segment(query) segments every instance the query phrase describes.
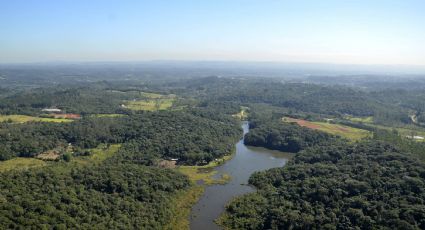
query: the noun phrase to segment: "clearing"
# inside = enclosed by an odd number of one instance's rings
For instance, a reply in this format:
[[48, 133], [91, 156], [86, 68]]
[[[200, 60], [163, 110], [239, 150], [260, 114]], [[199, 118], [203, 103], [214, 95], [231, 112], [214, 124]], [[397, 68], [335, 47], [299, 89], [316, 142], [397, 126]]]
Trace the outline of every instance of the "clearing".
[[73, 162], [82, 163], [80, 164], [95, 163], [99, 163], [113, 156], [119, 149], [121, 145], [122, 144], [112, 144], [110, 145], [102, 144], [95, 148], [87, 150], [91, 153], [89, 156], [85, 156], [75, 157], [73, 158]]
[[11, 170], [25, 170], [31, 168], [37, 167], [41, 167], [47, 165], [47, 163], [41, 160], [33, 158], [28, 158], [18, 157], [9, 160], [3, 161], [0, 162], [0, 172], [3, 172]]
[[244, 106], [241, 106], [241, 109], [239, 113], [231, 115], [234, 117], [239, 119], [240, 120], [246, 120], [248, 118], [248, 114], [249, 108]]
[[285, 122], [297, 123], [298, 125], [312, 129], [320, 130], [321, 131], [336, 135], [352, 140], [359, 140], [363, 138], [370, 137], [372, 132], [365, 130], [351, 127], [343, 125], [323, 122], [312, 122], [300, 119], [297, 119], [288, 117], [284, 117], [281, 119]]
[[345, 116], [344, 118], [350, 121], [362, 123], [372, 124], [374, 121], [373, 116], [363, 117], [357, 117], [349, 116]]
[[0, 122], [22, 123], [31, 122], [31, 121], [38, 122], [71, 122], [74, 121], [70, 119], [66, 119], [48, 118], [38, 117], [23, 115], [0, 115]]
[[152, 93], [150, 93], [140, 92], [141, 96], [143, 99], [138, 100], [126, 101], [125, 104], [121, 107], [127, 108], [133, 110], [139, 110], [150, 111], [165, 110], [171, 108], [177, 96], [172, 94], [168, 95], [164, 95]]

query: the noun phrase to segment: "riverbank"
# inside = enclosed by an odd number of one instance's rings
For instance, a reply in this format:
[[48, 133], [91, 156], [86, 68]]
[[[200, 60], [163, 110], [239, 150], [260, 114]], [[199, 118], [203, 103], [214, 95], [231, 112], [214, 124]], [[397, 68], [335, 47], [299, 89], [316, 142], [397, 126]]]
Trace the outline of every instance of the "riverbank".
[[174, 217], [170, 224], [164, 229], [189, 229], [189, 219], [192, 207], [197, 203], [199, 199], [205, 191], [205, 187], [210, 185], [217, 184], [224, 184], [231, 180], [231, 176], [227, 174], [223, 174], [218, 178], [214, 178], [218, 171], [214, 169], [221, 165], [230, 160], [234, 157], [236, 151], [235, 150], [230, 154], [223, 157], [213, 161], [206, 165], [200, 166], [178, 166], [175, 170], [187, 176], [192, 183], [192, 185], [188, 190], [182, 191], [173, 199], [174, 201], [173, 207]]

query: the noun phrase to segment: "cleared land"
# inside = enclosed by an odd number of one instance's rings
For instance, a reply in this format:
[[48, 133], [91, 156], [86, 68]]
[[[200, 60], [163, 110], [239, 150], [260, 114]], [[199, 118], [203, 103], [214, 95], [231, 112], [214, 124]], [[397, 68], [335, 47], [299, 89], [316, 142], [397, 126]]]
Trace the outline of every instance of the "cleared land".
[[11, 170], [25, 170], [31, 168], [38, 167], [42, 167], [46, 165], [47, 165], [47, 163], [41, 160], [33, 158], [27, 158], [17, 157], [19, 158], [15, 158], [8, 160], [0, 162], [0, 172], [3, 172]]
[[142, 99], [138, 100], [128, 101], [126, 101], [124, 107], [133, 110], [155, 111], [160, 110], [165, 110], [171, 108], [176, 98], [176, 96], [172, 94], [168, 95], [164, 95], [152, 93], [140, 92]]
[[82, 163], [82, 164], [93, 163], [99, 163], [111, 157], [118, 151], [121, 146], [120, 144], [115, 144], [107, 146], [108, 145], [103, 144], [95, 148], [87, 150], [91, 153], [89, 156], [77, 157], [73, 158], [73, 162]]
[[111, 118], [126, 116], [125, 114], [94, 114], [90, 115], [91, 117], [102, 118], [106, 117]]
[[358, 140], [371, 136], [371, 132], [366, 130], [351, 127], [338, 124], [334, 124], [322, 122], [312, 122], [300, 119], [296, 119], [287, 117], [284, 117], [281, 119], [285, 122], [294, 122], [301, 126], [309, 128], [318, 130], [343, 137], [352, 140]]
[[22, 115], [0, 115], [0, 122], [5, 122], [20, 123], [31, 122], [31, 121], [38, 122], [71, 122], [74, 121], [70, 119], [66, 119], [48, 118], [36, 117], [32, 116]]
[[407, 125], [404, 127], [395, 127], [379, 125], [373, 123], [373, 118], [372, 116], [368, 117], [354, 117], [348, 116], [344, 118], [346, 119], [354, 122], [367, 124], [369, 126], [381, 129], [390, 130], [395, 130], [403, 137], [410, 137], [415, 140], [421, 142], [421, 141], [425, 141], [424, 139], [415, 139], [412, 137], [416, 136], [423, 137], [425, 138], [425, 129], [422, 128], [414, 125]]
[[231, 115], [234, 117], [239, 119], [240, 120], [246, 120], [248, 118], [248, 114], [249, 108], [247, 107], [241, 106], [241, 111], [239, 113]]
[[372, 116], [364, 117], [358, 117], [346, 116], [345, 119], [355, 122], [364, 123], [371, 124], [375, 121], [374, 120]]

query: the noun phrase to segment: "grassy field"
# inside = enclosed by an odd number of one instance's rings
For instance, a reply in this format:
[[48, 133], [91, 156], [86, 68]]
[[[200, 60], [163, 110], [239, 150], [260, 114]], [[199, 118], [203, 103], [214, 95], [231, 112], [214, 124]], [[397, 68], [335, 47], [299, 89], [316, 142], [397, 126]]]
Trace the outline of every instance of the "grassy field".
[[71, 122], [74, 120], [68, 119], [64, 119], [48, 118], [44, 118], [31, 116], [23, 115], [0, 115], [0, 122], [6, 122], [10, 121], [13, 123], [23, 123], [32, 121], [37, 122]]
[[189, 177], [189, 178], [192, 182], [196, 183], [199, 181], [203, 181], [203, 183], [207, 185], [216, 184], [223, 184], [230, 180], [230, 176], [228, 175], [223, 175], [222, 178], [218, 179], [213, 178], [217, 173], [217, 171], [213, 168], [222, 164], [233, 157], [233, 155], [228, 155], [221, 158], [216, 161], [211, 161], [208, 165], [200, 166], [180, 166], [175, 169], [182, 173]]
[[153, 93], [141, 92], [140, 95], [142, 99], [138, 100], [128, 101], [125, 102], [125, 108], [127, 108], [133, 110], [155, 111], [160, 110], [165, 110], [171, 108], [176, 99], [176, 96], [172, 94], [168, 95], [164, 95]]
[[41, 167], [47, 165], [47, 163], [41, 160], [33, 158], [27, 158], [17, 157], [19, 158], [15, 158], [8, 160], [0, 162], [0, 172], [3, 172], [11, 170], [25, 170], [31, 168], [37, 167]]
[[[403, 127], [392, 127], [380, 125], [372, 124], [369, 125], [369, 126], [381, 129], [390, 130], [396, 130], [402, 137], [413, 136], [418, 136], [425, 137], [425, 129], [415, 126], [412, 125], [410, 128], [409, 126]], [[425, 140], [416, 140], [419, 141], [425, 141]]]
[[345, 119], [355, 122], [363, 123], [372, 124], [374, 120], [372, 116], [366, 117], [357, 117], [348, 116], [344, 117]]
[[173, 104], [174, 100], [175, 99], [165, 99], [159, 98], [161, 99], [150, 99], [144, 100], [130, 101], [126, 102], [125, 107], [132, 110], [139, 110], [150, 111], [165, 110], [171, 108]]
[[126, 116], [125, 114], [94, 114], [90, 115], [90, 117], [103, 118], [105, 117], [112, 118]]
[[95, 148], [89, 150], [91, 154], [91, 155], [88, 156], [78, 157], [73, 158], [73, 162], [79, 163], [82, 164], [95, 163], [99, 163], [111, 157], [118, 151], [121, 146], [120, 144], [115, 144], [111, 145], [108, 147], [103, 144]]
[[287, 117], [285, 117], [281, 119], [285, 122], [294, 122], [301, 126], [309, 128], [318, 130], [343, 137], [352, 140], [359, 140], [370, 136], [373, 134], [369, 131], [365, 130], [351, 127], [337, 124], [333, 124], [324, 122], [312, 122], [304, 120], [291, 118]]
[[195, 205], [205, 190], [204, 186], [198, 185], [194, 185], [188, 189], [180, 192], [174, 197], [172, 206], [174, 215], [172, 220], [164, 229], [170, 230], [175, 229], [189, 229], [189, 217], [191, 210], [192, 206]]
[[144, 92], [140, 92], [140, 95], [145, 98], [151, 99], [155, 99], [162, 98], [165, 96], [160, 94], [154, 93]]
[[239, 113], [231, 115], [234, 117], [239, 119], [240, 120], [246, 120], [248, 118], [248, 114], [249, 108], [247, 107], [241, 106], [241, 111]]
[[[400, 135], [404, 137], [411, 136], [418, 136], [425, 137], [425, 129], [419, 127], [414, 125], [407, 125], [404, 127], [395, 127], [373, 124], [373, 120], [374, 121], [372, 116], [368, 117], [354, 117], [348, 116], [344, 118], [346, 119], [355, 122], [367, 124], [369, 126], [381, 129], [390, 130], [396, 130]], [[425, 140], [416, 140], [419, 141], [425, 141]]]

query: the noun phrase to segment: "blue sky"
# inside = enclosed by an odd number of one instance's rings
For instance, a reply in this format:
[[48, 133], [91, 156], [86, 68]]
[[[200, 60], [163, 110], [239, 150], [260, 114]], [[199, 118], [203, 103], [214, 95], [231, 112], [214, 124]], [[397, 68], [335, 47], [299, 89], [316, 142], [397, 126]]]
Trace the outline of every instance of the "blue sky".
[[174, 1], [158, 0], [153, 1], [121, 0], [112, 1], [102, 0], [0, 0], [0, 62], [90, 61], [132, 61], [155, 60], [222, 60], [335, 63], [358, 64], [380, 64], [425, 65], [425, 1], [417, 0], [359, 0], [355, 1], [341, 0], [210, 0]]

